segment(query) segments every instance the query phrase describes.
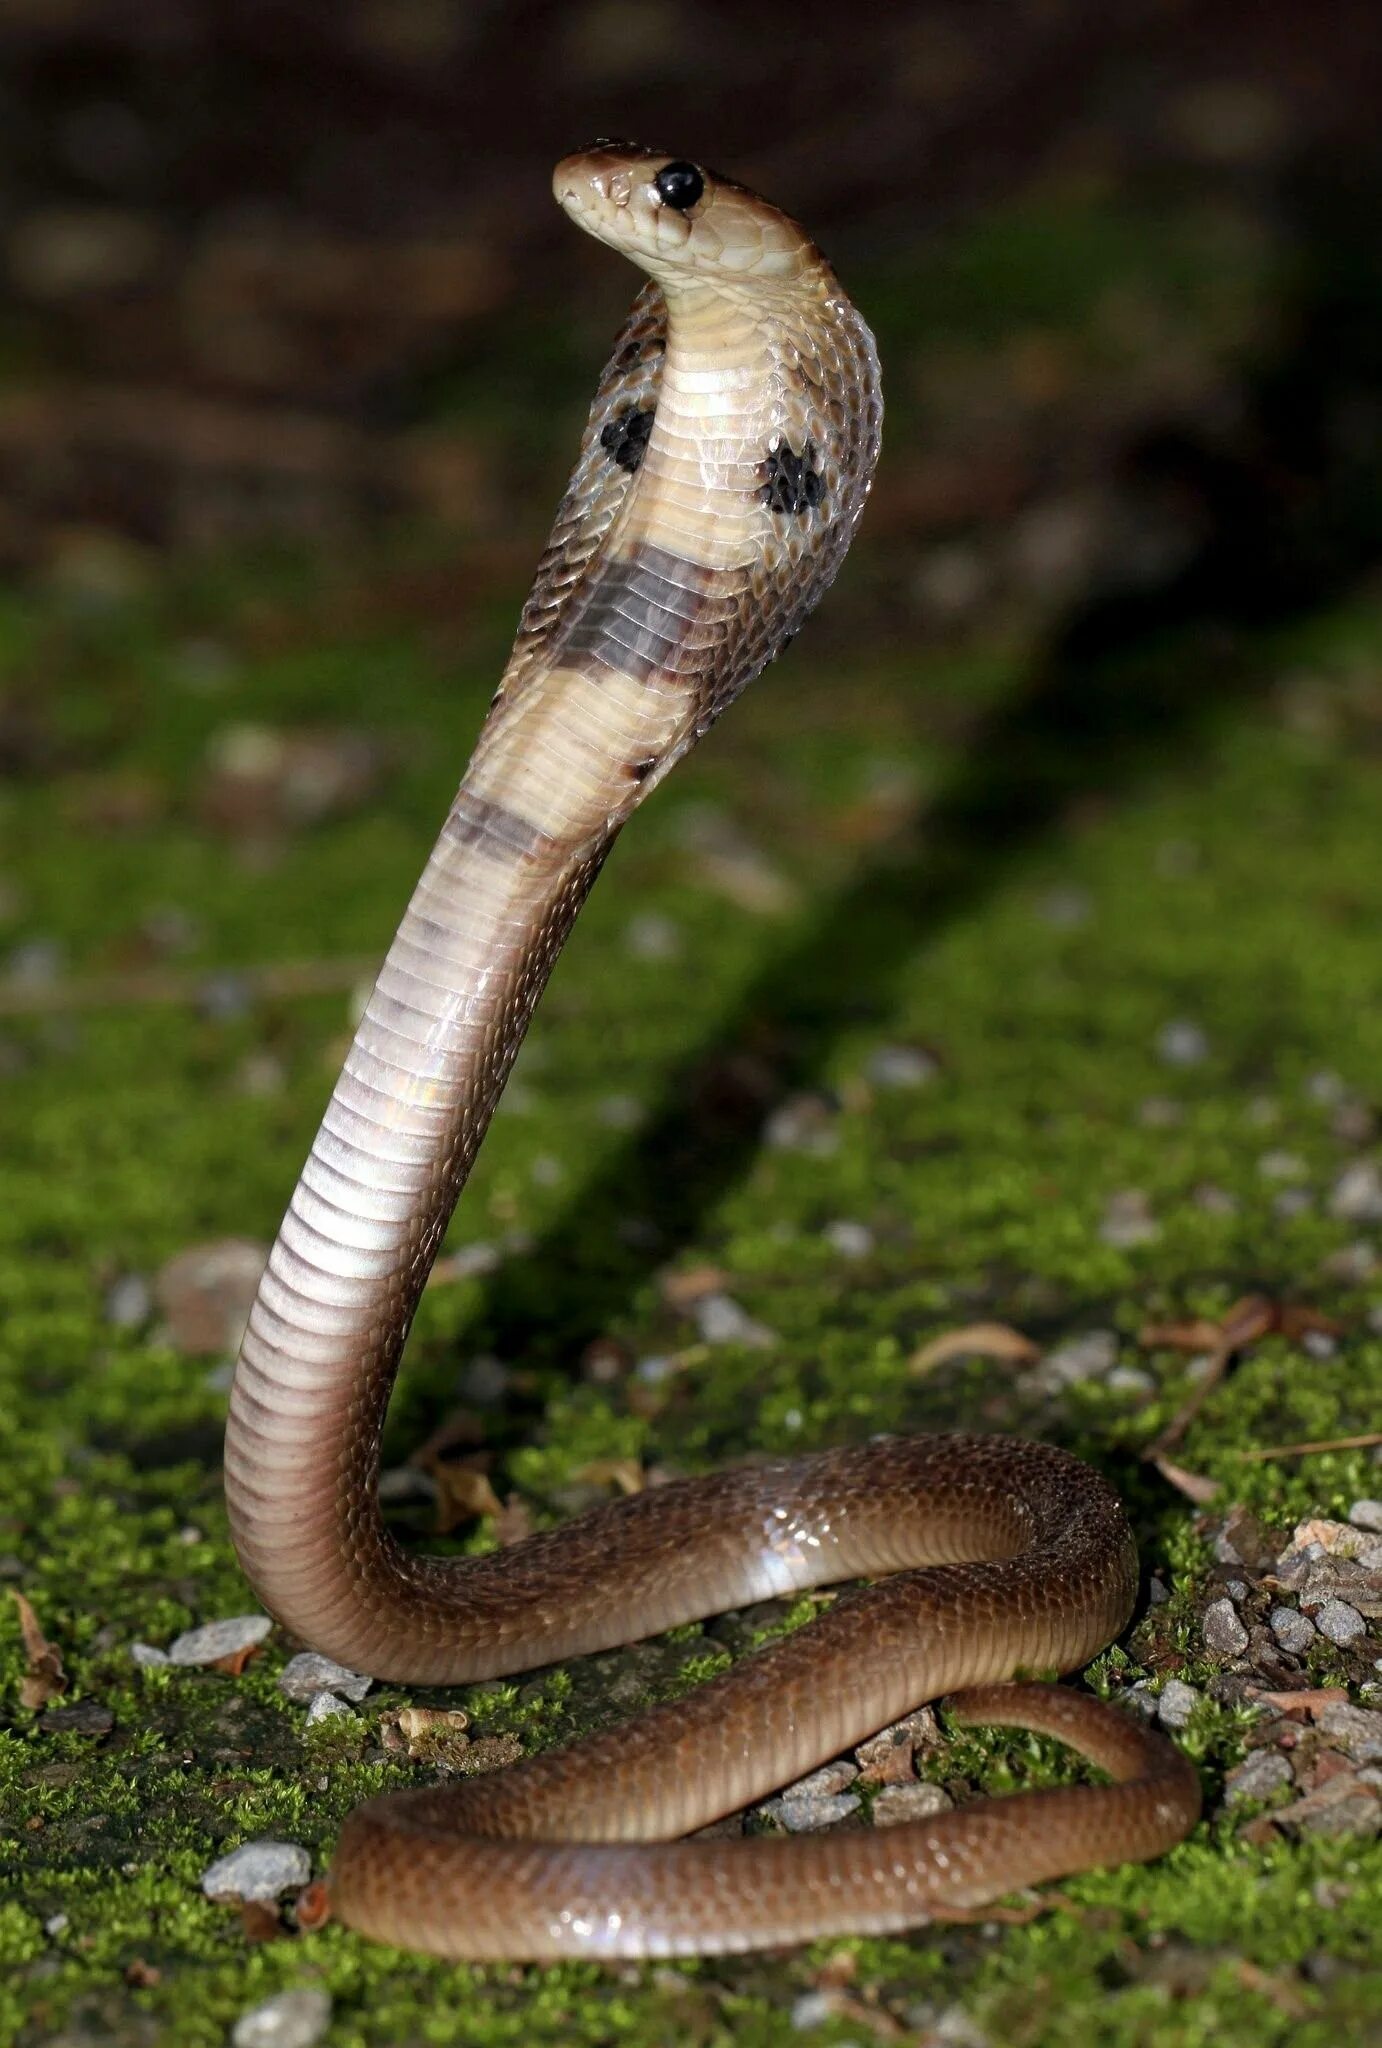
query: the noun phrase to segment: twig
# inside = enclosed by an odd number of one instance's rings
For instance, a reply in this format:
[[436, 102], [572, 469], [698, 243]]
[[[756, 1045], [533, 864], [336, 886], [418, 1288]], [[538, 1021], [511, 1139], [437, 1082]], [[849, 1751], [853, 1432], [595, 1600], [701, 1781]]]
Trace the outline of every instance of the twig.
[[59, 979], [50, 982], [0, 981], [0, 1017], [55, 1014], [67, 1011], [163, 1004], [192, 1006], [207, 1000], [225, 983], [255, 999], [289, 999], [347, 991], [378, 969], [377, 957], [263, 964], [249, 967], [143, 969], [101, 976]]
[[1338, 1438], [1240, 1450], [1236, 1454], [1242, 1461], [1261, 1462], [1275, 1459], [1382, 1445], [1382, 1431], [1373, 1431]]

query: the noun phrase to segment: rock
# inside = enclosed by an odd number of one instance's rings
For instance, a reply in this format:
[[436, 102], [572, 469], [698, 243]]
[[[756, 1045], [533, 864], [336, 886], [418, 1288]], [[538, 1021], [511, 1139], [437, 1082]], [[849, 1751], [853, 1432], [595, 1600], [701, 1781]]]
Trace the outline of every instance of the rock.
[[1151, 1211], [1149, 1199], [1142, 1189], [1130, 1188], [1115, 1192], [1107, 1201], [1098, 1228], [1098, 1234], [1102, 1241], [1118, 1249], [1131, 1249], [1154, 1242], [1160, 1235], [1160, 1227]]
[[776, 1334], [755, 1320], [727, 1294], [713, 1293], [702, 1296], [692, 1305], [692, 1313], [703, 1341], [712, 1345], [736, 1343], [759, 1349], [769, 1348], [777, 1342]]
[[1339, 1219], [1366, 1225], [1382, 1223], [1382, 1170], [1374, 1161], [1358, 1160], [1349, 1165], [1333, 1184], [1329, 1199], [1330, 1213]]
[[834, 1102], [820, 1093], [802, 1092], [787, 1097], [768, 1117], [763, 1130], [763, 1141], [771, 1149], [795, 1152], [818, 1158], [832, 1157], [839, 1146], [838, 1109]]
[[1346, 1771], [1332, 1777], [1305, 1797], [1273, 1816], [1277, 1823], [1294, 1833], [1327, 1836], [1355, 1835], [1374, 1836], [1382, 1829], [1382, 1805], [1374, 1789]]
[[1178, 1067], [1189, 1067], [1201, 1064], [1209, 1057], [1208, 1037], [1199, 1025], [1188, 1020], [1174, 1020], [1163, 1027], [1157, 1036], [1156, 1049], [1164, 1063]]
[[1202, 1617], [1202, 1634], [1206, 1647], [1217, 1655], [1233, 1657], [1241, 1654], [1248, 1647], [1248, 1633], [1229, 1598], [1219, 1598], [1210, 1603]]
[[1110, 1391], [1138, 1398], [1148, 1398], [1156, 1392], [1156, 1383], [1153, 1376], [1139, 1367], [1128, 1365], [1115, 1366], [1107, 1375], [1106, 1384]]
[[40, 1732], [45, 1734], [64, 1733], [99, 1738], [109, 1734], [114, 1726], [114, 1714], [110, 1709], [93, 1700], [86, 1700], [65, 1706], [50, 1706], [40, 1715], [37, 1726]]
[[1348, 1512], [1349, 1524], [1367, 1532], [1382, 1533], [1382, 1500], [1362, 1499], [1353, 1503]]
[[118, 1278], [107, 1291], [104, 1304], [106, 1319], [116, 1328], [135, 1329], [147, 1322], [152, 1312], [153, 1300], [149, 1284], [142, 1274], [128, 1273]]
[[1328, 1705], [1319, 1715], [1317, 1725], [1336, 1747], [1358, 1764], [1382, 1764], [1382, 1711], [1358, 1708], [1343, 1702]]
[[1337, 1597], [1326, 1600], [1314, 1617], [1316, 1627], [1321, 1634], [1340, 1647], [1346, 1647], [1366, 1633], [1366, 1623], [1356, 1608]]
[[333, 1691], [323, 1690], [313, 1695], [308, 1703], [304, 1723], [306, 1727], [317, 1726], [334, 1719], [344, 1718], [352, 1721], [357, 1719], [351, 1707]]
[[839, 1219], [827, 1225], [822, 1234], [827, 1243], [841, 1256], [852, 1259], [866, 1258], [874, 1249], [875, 1241], [872, 1231], [862, 1223], [847, 1219]]
[[1187, 1725], [1202, 1696], [1198, 1690], [1181, 1680], [1171, 1679], [1164, 1686], [1157, 1700], [1157, 1716], [1163, 1726], [1172, 1730], [1183, 1730]]
[[1293, 1774], [1287, 1757], [1275, 1750], [1258, 1750], [1250, 1754], [1243, 1762], [1228, 1773], [1225, 1780], [1225, 1801], [1230, 1804], [1267, 1799], [1276, 1790], [1291, 1783]]
[[1117, 1364], [1119, 1343], [1116, 1332], [1105, 1329], [1096, 1329], [1077, 1336], [1047, 1353], [1032, 1376], [1053, 1389], [1099, 1377]]
[[765, 1803], [761, 1810], [766, 1815], [777, 1820], [789, 1832], [808, 1832], [829, 1826], [857, 1810], [860, 1802], [857, 1795], [846, 1790], [859, 1775], [857, 1766], [842, 1760], [828, 1765], [787, 1787], [775, 1798]]
[[291, 1700], [308, 1703], [316, 1694], [329, 1690], [357, 1702], [364, 1698], [373, 1682], [370, 1677], [353, 1671], [318, 1653], [306, 1652], [294, 1656], [283, 1668], [278, 1681], [279, 1687]]
[[133, 1662], [140, 1668], [158, 1668], [167, 1666], [171, 1662], [168, 1652], [161, 1648], [138, 1641], [129, 1644], [129, 1654]]
[[326, 1990], [315, 1987], [301, 1987], [278, 1993], [245, 2013], [235, 2022], [231, 2037], [233, 2048], [312, 2048], [324, 2035], [331, 2019], [332, 2001]]
[[207, 1898], [273, 1901], [284, 1892], [304, 1887], [312, 1875], [309, 1853], [299, 1845], [271, 1840], [263, 1840], [243, 1845], [212, 1864], [202, 1875], [201, 1888]]
[[260, 1613], [211, 1622], [183, 1633], [169, 1646], [168, 1659], [175, 1666], [209, 1666], [257, 1645], [267, 1637], [273, 1626], [271, 1618]]
[[878, 1794], [873, 1803], [872, 1815], [875, 1826], [886, 1827], [932, 1817], [953, 1807], [953, 1800], [942, 1786], [923, 1781], [887, 1785]]
[[875, 1086], [887, 1089], [914, 1089], [925, 1085], [934, 1079], [940, 1071], [937, 1060], [922, 1048], [904, 1045], [885, 1045], [874, 1049], [865, 1066], [865, 1076]]
[[1294, 1655], [1304, 1655], [1316, 1635], [1316, 1629], [1310, 1619], [1295, 1609], [1284, 1606], [1275, 1606], [1268, 1616], [1268, 1625], [1276, 1641], [1282, 1649]]

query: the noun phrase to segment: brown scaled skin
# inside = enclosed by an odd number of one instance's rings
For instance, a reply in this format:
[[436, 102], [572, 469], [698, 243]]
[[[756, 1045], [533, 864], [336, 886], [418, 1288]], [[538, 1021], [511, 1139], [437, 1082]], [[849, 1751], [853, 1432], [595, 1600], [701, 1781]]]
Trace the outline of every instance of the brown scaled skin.
[[[403, 1343], [437, 1247], [551, 966], [616, 834], [637, 804], [793, 634], [835, 575], [863, 508], [877, 455], [882, 408], [873, 339], [821, 255], [797, 226], [753, 193], [662, 154], [606, 143], [557, 167], [556, 197], [581, 226], [626, 253], [649, 274], [610, 360], [494, 706], [378, 980], [274, 1247], [236, 1368], [224, 1460], [232, 1531], [245, 1572], [269, 1612], [317, 1649], [374, 1676], [437, 1685], [511, 1673], [612, 1646], [736, 1605], [860, 1575], [892, 1575], [669, 1709], [497, 1776], [373, 1800], [346, 1819], [328, 1889], [335, 1916], [375, 1937], [445, 1956], [526, 1958], [702, 1953], [907, 1925], [1101, 1862], [1155, 1856], [1187, 1832], [1199, 1808], [1195, 1773], [1165, 1740], [1094, 1701], [1051, 1686], [994, 1686], [1019, 1672], [1073, 1670], [1113, 1638], [1132, 1610], [1136, 1558], [1121, 1504], [1099, 1477], [1063, 1452], [1022, 1441], [958, 1436], [887, 1440], [662, 1488], [465, 1564], [403, 1553], [382, 1524], [376, 1491], [382, 1423]], [[800, 1775], [926, 1699], [971, 1686], [958, 1712], [1055, 1732], [1108, 1770], [1115, 1783], [983, 1803], [920, 1824], [818, 1839], [673, 1841]]]

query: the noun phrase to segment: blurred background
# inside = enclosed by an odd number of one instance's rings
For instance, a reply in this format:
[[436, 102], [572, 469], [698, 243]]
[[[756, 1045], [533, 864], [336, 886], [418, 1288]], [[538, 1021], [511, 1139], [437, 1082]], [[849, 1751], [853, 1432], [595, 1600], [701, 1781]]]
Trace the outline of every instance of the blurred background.
[[522, 576], [565, 471], [596, 367], [633, 280], [570, 232], [548, 196], [552, 161], [599, 132], [629, 133], [732, 171], [808, 221], [879, 328], [892, 413], [866, 572], [877, 629], [910, 640], [1011, 600], [1062, 608], [1111, 582], [1161, 587], [1210, 552], [1215, 601], [1275, 600], [1357, 563], [1382, 532], [1377, 108], [1382, 80], [1382, 25], [1363, 0], [948, 0], [855, 13], [824, 1], [687, 7], [674, 0], [340, 0], [0, 0], [0, 565], [100, 587], [140, 578], [150, 554], [279, 540], [332, 547], [429, 522], [460, 535], [476, 568]]

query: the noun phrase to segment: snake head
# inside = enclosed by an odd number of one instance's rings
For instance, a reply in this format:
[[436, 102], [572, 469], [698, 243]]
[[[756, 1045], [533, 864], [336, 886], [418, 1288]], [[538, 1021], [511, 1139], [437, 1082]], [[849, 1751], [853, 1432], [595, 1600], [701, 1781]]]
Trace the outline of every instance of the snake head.
[[553, 176], [553, 191], [561, 207], [587, 232], [621, 252], [670, 291], [693, 280], [713, 285], [717, 278], [794, 283], [823, 262], [813, 243], [793, 220], [753, 192], [691, 160], [624, 142], [601, 141], [560, 161]]

